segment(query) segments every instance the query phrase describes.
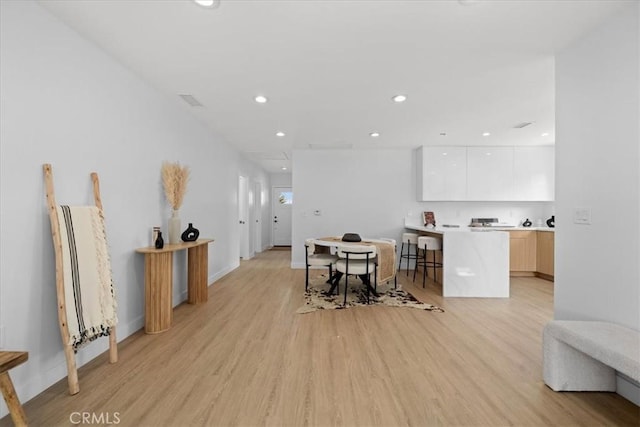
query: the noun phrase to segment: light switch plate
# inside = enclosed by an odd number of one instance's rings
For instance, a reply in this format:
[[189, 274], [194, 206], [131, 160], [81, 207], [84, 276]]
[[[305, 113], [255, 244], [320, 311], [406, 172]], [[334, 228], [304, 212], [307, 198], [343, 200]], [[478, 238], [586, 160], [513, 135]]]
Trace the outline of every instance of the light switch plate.
[[578, 207], [580, 208], [574, 208], [573, 213], [573, 222], [576, 224], [582, 224], [586, 225], [591, 224], [591, 208]]

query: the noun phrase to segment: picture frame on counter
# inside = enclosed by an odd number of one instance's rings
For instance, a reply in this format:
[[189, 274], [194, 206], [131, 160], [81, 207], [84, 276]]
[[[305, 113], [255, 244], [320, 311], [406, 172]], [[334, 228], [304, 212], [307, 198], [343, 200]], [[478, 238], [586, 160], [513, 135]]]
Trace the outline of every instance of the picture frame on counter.
[[427, 227], [431, 228], [431, 227], [435, 228], [436, 224], [435, 216], [434, 212], [430, 211], [427, 211], [423, 212], [423, 222], [425, 227]]

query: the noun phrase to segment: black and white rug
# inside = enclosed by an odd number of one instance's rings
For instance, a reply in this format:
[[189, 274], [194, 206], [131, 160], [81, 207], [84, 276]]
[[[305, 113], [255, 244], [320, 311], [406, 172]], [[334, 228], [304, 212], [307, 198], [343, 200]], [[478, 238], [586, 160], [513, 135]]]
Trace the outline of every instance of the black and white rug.
[[344, 301], [344, 277], [341, 281], [339, 285], [340, 294], [326, 295], [330, 285], [326, 283], [327, 275], [322, 275], [310, 280], [309, 288], [305, 293], [305, 304], [295, 312], [301, 314], [321, 310], [342, 309], [352, 307], [372, 305], [382, 305], [398, 307], [407, 307], [436, 312], [445, 312], [441, 307], [418, 301], [413, 295], [403, 290], [399, 285], [395, 290], [393, 283], [377, 285], [378, 298], [370, 293], [370, 301], [367, 305], [367, 293], [365, 285], [358, 278], [352, 277], [349, 278], [349, 290], [346, 305], [343, 305]]

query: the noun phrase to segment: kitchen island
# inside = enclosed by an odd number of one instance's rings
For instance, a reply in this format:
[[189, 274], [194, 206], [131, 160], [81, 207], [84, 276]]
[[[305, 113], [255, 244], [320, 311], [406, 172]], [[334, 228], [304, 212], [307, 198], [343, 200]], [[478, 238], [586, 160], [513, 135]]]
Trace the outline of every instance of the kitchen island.
[[486, 297], [509, 298], [509, 234], [505, 231], [493, 229], [465, 227], [455, 228], [428, 228], [405, 220], [405, 228], [417, 232], [422, 235], [430, 235], [442, 239], [443, 257], [443, 265], [442, 284], [444, 297]]

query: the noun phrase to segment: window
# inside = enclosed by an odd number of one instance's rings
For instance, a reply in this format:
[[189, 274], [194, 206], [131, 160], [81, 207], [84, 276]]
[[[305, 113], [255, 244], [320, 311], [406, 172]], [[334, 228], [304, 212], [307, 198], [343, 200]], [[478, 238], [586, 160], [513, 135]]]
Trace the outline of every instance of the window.
[[286, 205], [290, 205], [292, 204], [292, 200], [293, 194], [291, 191], [281, 191], [278, 200], [280, 204]]

